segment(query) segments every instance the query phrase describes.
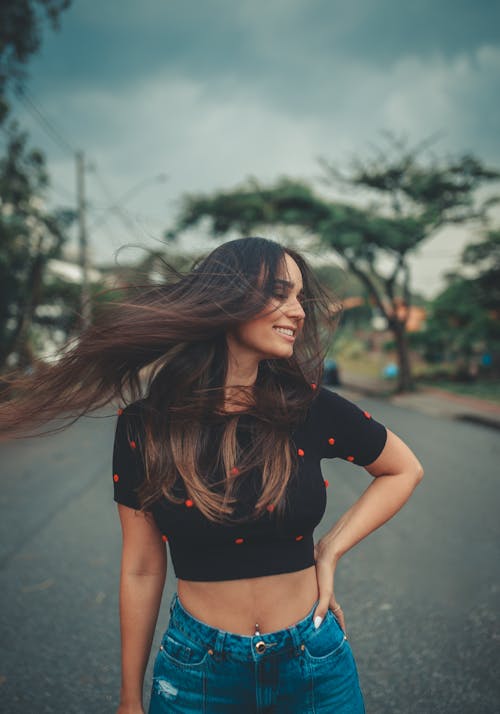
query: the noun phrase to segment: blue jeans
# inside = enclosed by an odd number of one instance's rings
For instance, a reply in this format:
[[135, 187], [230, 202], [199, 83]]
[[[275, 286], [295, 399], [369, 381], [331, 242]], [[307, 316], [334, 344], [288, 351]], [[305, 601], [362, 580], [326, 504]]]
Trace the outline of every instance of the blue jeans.
[[175, 593], [170, 608], [170, 620], [155, 661], [149, 714], [358, 714], [365, 712], [355, 663], [350, 646], [333, 613], [329, 610], [320, 627], [316, 631], [312, 618], [316, 604], [305, 618], [291, 627], [262, 635], [246, 636], [229, 633], [210, 626], [196, 619], [185, 610]]

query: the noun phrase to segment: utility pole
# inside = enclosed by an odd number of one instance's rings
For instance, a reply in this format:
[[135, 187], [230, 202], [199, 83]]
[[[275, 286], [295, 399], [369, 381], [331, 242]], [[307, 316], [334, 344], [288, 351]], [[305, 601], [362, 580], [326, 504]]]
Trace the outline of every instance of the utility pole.
[[86, 227], [86, 209], [84, 187], [85, 164], [83, 151], [79, 151], [75, 153], [76, 165], [77, 200], [78, 212], [79, 234], [79, 249], [80, 247], [79, 260], [82, 274], [80, 300], [80, 312], [81, 328], [84, 329], [90, 325], [92, 317], [90, 295], [89, 272], [89, 264], [88, 241]]

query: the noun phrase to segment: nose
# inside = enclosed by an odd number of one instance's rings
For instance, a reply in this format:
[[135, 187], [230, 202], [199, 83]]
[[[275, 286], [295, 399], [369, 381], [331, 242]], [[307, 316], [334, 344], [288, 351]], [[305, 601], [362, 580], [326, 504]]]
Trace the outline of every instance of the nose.
[[297, 297], [290, 299], [287, 303], [285, 313], [286, 311], [287, 316], [292, 317], [297, 320], [303, 320], [305, 317], [305, 312], [301, 302]]

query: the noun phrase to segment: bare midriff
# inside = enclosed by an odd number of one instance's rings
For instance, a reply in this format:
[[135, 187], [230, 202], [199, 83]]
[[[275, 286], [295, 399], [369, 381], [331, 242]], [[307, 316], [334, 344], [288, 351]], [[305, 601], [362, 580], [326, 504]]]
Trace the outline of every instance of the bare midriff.
[[261, 634], [280, 630], [291, 626], [304, 618], [312, 608], [318, 597], [318, 590], [315, 565], [296, 572], [246, 579], [210, 582], [198, 582], [179, 579], [177, 589], [180, 603], [194, 617], [211, 626], [231, 633], [250, 636], [256, 632], [256, 624]]

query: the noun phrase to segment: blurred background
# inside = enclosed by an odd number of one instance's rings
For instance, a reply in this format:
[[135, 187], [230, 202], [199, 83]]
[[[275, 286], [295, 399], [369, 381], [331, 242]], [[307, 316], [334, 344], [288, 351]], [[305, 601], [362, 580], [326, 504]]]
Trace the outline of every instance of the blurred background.
[[347, 380], [384, 380], [388, 389], [407, 390], [431, 380], [448, 389], [499, 398], [499, 196], [500, 146], [498, 142], [500, 45], [497, 31], [500, 11], [496, 2], [422, 2], [410, 7], [392, 0], [343, 2], [293, 0], [233, 3], [226, 0], [196, 2], [25, 0], [4, 5], [1, 11], [0, 306], [0, 369], [29, 365], [37, 355], [47, 359], [98, 310], [100, 290], [134, 279], [161, 279], [162, 259], [181, 267], [219, 241], [250, 233], [265, 235], [303, 249], [325, 283], [343, 300], [344, 312], [332, 355]]
[[[0, 5], [0, 376], [15, 368], [30, 371], [37, 359], [51, 361], [127, 284], [162, 281], [167, 263], [181, 270], [221, 241], [244, 235], [264, 235], [301, 250], [344, 310], [325, 364], [325, 381], [371, 412], [408, 442], [426, 469], [425, 480], [403, 513], [344, 558], [337, 590], [348, 616], [351, 643], [356, 653], [369, 714], [495, 714], [500, 711], [498, 597], [500, 591], [498, 493], [500, 406], [500, 34], [500, 4], [494, 1], [298, 0], [140, 0], [11, 0]], [[119, 687], [118, 585], [120, 536], [111, 490], [112, 419], [84, 419], [58, 437], [1, 444], [0, 607], [0, 694], [8, 712], [115, 712]], [[330, 483], [328, 509], [319, 536], [366, 487], [366, 474], [348, 464], [323, 464]], [[164, 602], [176, 589], [170, 566]], [[167, 609], [160, 616], [156, 641], [166, 624]]]

